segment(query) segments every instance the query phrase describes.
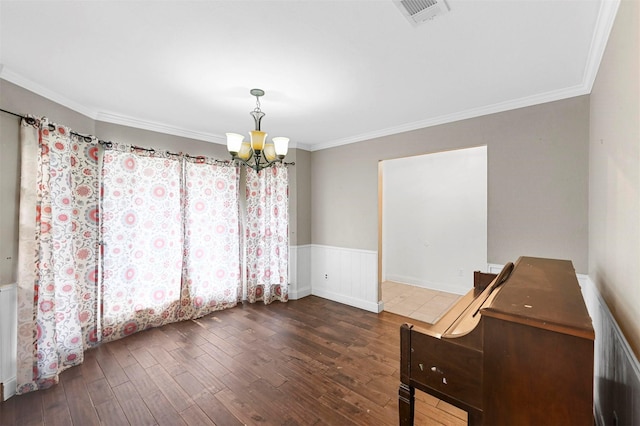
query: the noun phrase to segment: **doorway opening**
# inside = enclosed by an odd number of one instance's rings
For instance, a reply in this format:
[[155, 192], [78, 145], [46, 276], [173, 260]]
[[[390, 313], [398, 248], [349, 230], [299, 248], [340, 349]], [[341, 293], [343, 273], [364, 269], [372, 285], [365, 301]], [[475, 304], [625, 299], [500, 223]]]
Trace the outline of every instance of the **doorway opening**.
[[385, 310], [433, 324], [461, 296], [473, 287], [473, 271], [486, 269], [487, 262], [487, 146], [481, 146], [398, 159], [381, 161], [379, 167], [379, 250], [378, 263], [379, 289]]

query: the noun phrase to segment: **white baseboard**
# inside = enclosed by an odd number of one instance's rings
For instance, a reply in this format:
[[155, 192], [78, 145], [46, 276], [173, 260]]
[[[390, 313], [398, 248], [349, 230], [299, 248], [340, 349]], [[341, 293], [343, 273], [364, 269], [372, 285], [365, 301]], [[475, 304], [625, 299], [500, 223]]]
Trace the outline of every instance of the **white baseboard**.
[[296, 300], [312, 295], [312, 292], [310, 286], [309, 288], [299, 289], [295, 291], [289, 291], [289, 299], [292, 300]]
[[487, 268], [486, 272], [496, 274], [500, 273], [504, 266], [504, 265], [497, 264], [493, 264], [489, 263], [487, 266]]
[[3, 382], [4, 387], [3, 388], [3, 401], [5, 401], [16, 394], [17, 386], [17, 377], [13, 377], [9, 379], [4, 383]]
[[0, 380], [3, 384], [3, 401], [16, 394], [17, 338], [17, 287], [15, 283], [0, 285]]
[[[472, 286], [461, 286], [453, 284], [428, 281], [422, 280], [412, 277], [397, 275], [387, 275], [385, 280], [414, 286], [433, 290], [462, 295], [466, 294]], [[473, 277], [470, 277], [472, 283]]]
[[301, 245], [299, 246], [290, 246], [289, 251], [289, 299], [296, 300], [311, 295], [310, 266], [311, 246], [309, 245]]
[[383, 310], [383, 306], [382, 302], [373, 302], [352, 297], [344, 295], [345, 294], [335, 293], [320, 289], [313, 289], [312, 293], [313, 295], [358, 308], [371, 312], [378, 313]]

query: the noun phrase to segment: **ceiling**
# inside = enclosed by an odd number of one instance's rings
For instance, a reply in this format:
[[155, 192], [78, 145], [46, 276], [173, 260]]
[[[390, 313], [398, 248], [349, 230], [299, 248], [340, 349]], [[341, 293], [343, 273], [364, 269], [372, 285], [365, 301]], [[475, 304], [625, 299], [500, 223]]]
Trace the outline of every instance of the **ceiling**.
[[590, 93], [619, 2], [611, 0], [446, 0], [451, 11], [419, 26], [411, 25], [391, 0], [236, 1], [0, 1], [0, 77], [98, 120], [224, 144], [224, 132], [245, 133], [253, 128], [253, 121], [249, 114], [256, 104], [249, 91], [253, 87], [264, 89], [262, 128], [272, 136], [289, 136], [294, 147], [316, 150], [514, 108]]

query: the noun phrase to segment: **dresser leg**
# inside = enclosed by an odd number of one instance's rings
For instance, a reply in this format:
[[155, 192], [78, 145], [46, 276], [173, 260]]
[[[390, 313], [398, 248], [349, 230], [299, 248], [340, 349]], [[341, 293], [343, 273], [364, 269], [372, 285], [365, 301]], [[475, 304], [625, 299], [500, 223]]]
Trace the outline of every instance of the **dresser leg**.
[[483, 416], [482, 412], [470, 411], [468, 413], [468, 425], [471, 426], [478, 426], [482, 425], [482, 420]]
[[405, 384], [401, 382], [399, 389], [399, 422], [400, 426], [413, 426], [414, 422], [414, 418], [415, 396], [414, 398], [415, 391], [413, 387]]

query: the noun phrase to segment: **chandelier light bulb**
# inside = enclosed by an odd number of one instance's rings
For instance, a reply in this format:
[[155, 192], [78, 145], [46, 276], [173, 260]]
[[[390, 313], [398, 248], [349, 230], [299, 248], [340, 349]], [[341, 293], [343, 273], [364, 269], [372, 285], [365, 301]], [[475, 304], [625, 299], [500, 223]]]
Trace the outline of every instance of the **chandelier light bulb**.
[[242, 142], [244, 141], [244, 137], [240, 134], [234, 133], [226, 133], [227, 141], [227, 148], [230, 153], [234, 153], [237, 155], [241, 148]]
[[276, 137], [272, 138], [274, 146], [276, 155], [280, 156], [281, 159], [285, 157], [288, 151], [288, 148], [289, 138], [283, 137]]

